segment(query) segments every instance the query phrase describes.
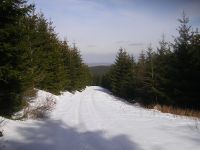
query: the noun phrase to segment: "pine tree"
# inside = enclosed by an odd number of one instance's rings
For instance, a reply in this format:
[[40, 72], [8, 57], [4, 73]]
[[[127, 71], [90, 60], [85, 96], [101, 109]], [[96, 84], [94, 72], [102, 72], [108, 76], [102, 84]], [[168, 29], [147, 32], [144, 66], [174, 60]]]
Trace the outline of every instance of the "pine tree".
[[70, 48], [66, 40], [64, 40], [64, 41], [60, 43], [61, 49], [60, 56], [63, 63], [63, 67], [64, 71], [63, 74], [64, 72], [62, 79], [62, 83], [61, 81], [63, 88], [63, 90], [69, 90], [67, 91], [71, 90], [70, 83], [71, 85], [70, 72]]
[[22, 96], [25, 89], [29, 86], [24, 82], [23, 71], [27, 69], [24, 64], [24, 60], [26, 59], [25, 52], [26, 54], [26, 45], [22, 44], [24, 37], [24, 29], [22, 20], [26, 17], [33, 6], [31, 5], [27, 5], [25, 0], [2, 0], [0, 3], [0, 114], [9, 115], [14, 111], [18, 110], [23, 104]]
[[143, 99], [145, 97], [146, 93], [146, 89], [144, 85], [145, 77], [146, 67], [145, 63], [146, 61], [146, 57], [144, 51], [142, 51], [139, 56], [138, 61], [136, 67], [136, 71], [137, 69], [136, 74], [136, 97], [140, 99]]
[[189, 82], [190, 90], [188, 92], [188, 97], [190, 97], [191, 102], [194, 108], [200, 109], [200, 100], [199, 102], [200, 96], [200, 78], [199, 79], [200, 75], [200, 35], [197, 28], [197, 30], [191, 34], [193, 35], [190, 41], [191, 43], [189, 54], [191, 58], [190, 59], [190, 78]]
[[147, 55], [145, 63], [146, 67], [145, 66], [146, 71], [145, 69], [144, 84], [145, 90], [147, 95], [148, 95], [146, 99], [148, 100], [148, 103], [156, 103], [157, 101], [157, 96], [154, 91], [155, 91], [156, 87], [155, 89], [156, 82], [155, 77], [155, 52], [154, 54], [153, 50], [151, 46], [149, 48], [148, 46], [147, 52], [146, 50]]
[[188, 92], [188, 90], [189, 92], [191, 87], [189, 86], [188, 81], [190, 81], [191, 76], [190, 75], [191, 66], [190, 63], [191, 56], [190, 55], [190, 41], [192, 36], [191, 31], [191, 26], [188, 25], [189, 21], [189, 17], [188, 19], [183, 11], [183, 14], [182, 19], [179, 19], [180, 25], [178, 29], [179, 35], [174, 41], [175, 41], [175, 44], [173, 45], [174, 51], [174, 63], [172, 64], [173, 70], [172, 74], [174, 75], [172, 79], [173, 83], [174, 83], [173, 88], [174, 86], [174, 94], [173, 96], [175, 100], [176, 98], [176, 103], [179, 105], [185, 105], [184, 102], [187, 98]]
[[19, 110], [27, 101], [34, 96], [36, 88], [48, 91], [57, 94], [64, 90], [75, 90], [84, 88], [86, 85], [90, 84], [91, 76], [88, 68], [82, 61], [81, 56], [76, 47], [72, 48], [69, 47], [66, 41], [60, 41], [54, 30], [52, 22], [46, 20], [43, 14], [35, 14], [35, 10], [33, 5], [28, 5], [25, 0], [2, 0], [0, 3], [0, 115], [10, 115], [15, 111]]
[[[130, 99], [134, 97], [134, 88], [135, 84], [134, 75], [134, 59], [128, 55], [126, 51], [121, 48], [118, 53], [116, 57], [115, 63], [112, 67], [111, 76], [110, 74], [111, 84], [111, 89], [114, 94], [120, 97], [124, 97], [125, 98]], [[108, 80], [107, 82], [109, 82]]]
[[169, 104], [171, 103], [171, 99], [169, 95], [171, 87], [170, 86], [170, 71], [171, 57], [172, 53], [170, 49], [169, 43], [167, 41], [166, 43], [165, 37], [163, 34], [162, 37], [161, 41], [159, 41], [159, 47], [157, 48], [157, 52], [155, 55], [155, 79], [156, 87], [154, 90], [155, 94], [157, 95], [157, 99], [156, 101], [161, 104]]

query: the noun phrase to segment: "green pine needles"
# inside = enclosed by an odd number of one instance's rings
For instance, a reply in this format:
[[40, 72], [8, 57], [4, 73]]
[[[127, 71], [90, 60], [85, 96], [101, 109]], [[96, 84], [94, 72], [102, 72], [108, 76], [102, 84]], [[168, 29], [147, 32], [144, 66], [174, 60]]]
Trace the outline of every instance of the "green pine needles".
[[27, 100], [31, 99], [36, 94], [35, 88], [45, 90], [58, 95], [61, 91], [67, 90], [71, 91], [76, 90], [80, 90], [90, 83], [90, 74], [87, 66], [83, 62], [79, 51], [76, 46], [70, 47], [66, 41], [61, 41], [55, 32], [52, 23], [46, 20], [43, 14], [34, 14], [35, 10], [34, 5], [28, 5], [26, 1], [22, 0], [4, 0], [0, 2], [0, 115], [10, 115], [14, 112], [20, 109], [26, 104]]
[[112, 66], [109, 72], [102, 77], [102, 81], [101, 85], [106, 88], [110, 89], [114, 95], [124, 98], [131, 102], [133, 99], [145, 105], [159, 104], [164, 105], [171, 105], [180, 107], [185, 108], [189, 108], [196, 109], [200, 110], [200, 83], [200, 35], [198, 31], [199, 30], [193, 31], [188, 24], [189, 20], [183, 12], [182, 19], [179, 19], [180, 25], [177, 30], [179, 34], [177, 38], [176, 36], [173, 44], [165, 41], [164, 35], [159, 43], [159, 47], [155, 51], [150, 45], [144, 53], [144, 51], [140, 54], [137, 62], [124, 50], [120, 49], [116, 57], [115, 63]]

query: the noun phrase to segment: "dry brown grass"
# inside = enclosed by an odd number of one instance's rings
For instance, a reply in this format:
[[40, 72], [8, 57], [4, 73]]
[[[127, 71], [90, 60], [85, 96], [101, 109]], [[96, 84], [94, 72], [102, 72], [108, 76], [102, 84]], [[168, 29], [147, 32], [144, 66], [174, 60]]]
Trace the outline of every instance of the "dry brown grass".
[[[177, 108], [177, 107], [162, 105], [164, 106], [158, 105], [154, 105], [154, 106], [153, 108], [160, 111], [164, 113], [170, 113], [176, 115], [185, 116], [192, 117], [200, 119], [200, 111], [198, 111], [190, 109]], [[151, 107], [152, 109], [152, 106]]]

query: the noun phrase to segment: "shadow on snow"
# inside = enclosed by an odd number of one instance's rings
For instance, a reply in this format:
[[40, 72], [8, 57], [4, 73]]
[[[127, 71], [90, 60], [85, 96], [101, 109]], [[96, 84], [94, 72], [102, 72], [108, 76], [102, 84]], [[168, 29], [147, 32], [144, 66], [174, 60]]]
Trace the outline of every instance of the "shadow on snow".
[[21, 135], [25, 140], [20, 140], [6, 141], [6, 146], [4, 147], [5, 149], [14, 150], [42, 150], [46, 149], [49, 150], [113, 150], [141, 150], [141, 149], [137, 144], [132, 141], [125, 135], [121, 135], [113, 136], [112, 138], [108, 138], [106, 137], [104, 132], [103, 131], [81, 132], [76, 129], [77, 128], [68, 127], [61, 121], [55, 121], [45, 120], [47, 121], [37, 123], [32, 127], [24, 127], [22, 128], [20, 127], [16, 129]]

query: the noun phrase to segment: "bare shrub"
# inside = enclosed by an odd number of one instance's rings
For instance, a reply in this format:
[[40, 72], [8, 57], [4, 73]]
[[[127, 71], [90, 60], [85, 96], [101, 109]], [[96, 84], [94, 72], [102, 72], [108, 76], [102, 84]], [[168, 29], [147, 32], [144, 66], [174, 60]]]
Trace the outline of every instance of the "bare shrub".
[[3, 135], [3, 127], [5, 124], [5, 120], [2, 118], [0, 118], [0, 137], [4, 136]]
[[161, 108], [161, 106], [159, 105], [155, 105], [154, 108], [156, 110], [160, 110]]
[[54, 98], [52, 97], [47, 97], [46, 99], [37, 104], [33, 106], [30, 105], [25, 108], [24, 111], [24, 117], [27, 118], [38, 119], [36, 118], [42, 119], [43, 117], [43, 119], [48, 117], [49, 112], [52, 111], [52, 110], [54, 107], [56, 103], [55, 102]]

